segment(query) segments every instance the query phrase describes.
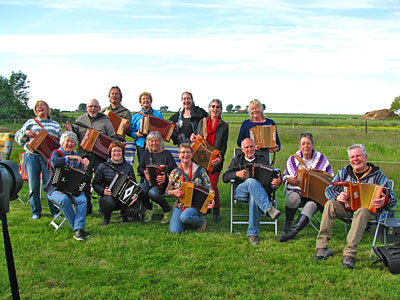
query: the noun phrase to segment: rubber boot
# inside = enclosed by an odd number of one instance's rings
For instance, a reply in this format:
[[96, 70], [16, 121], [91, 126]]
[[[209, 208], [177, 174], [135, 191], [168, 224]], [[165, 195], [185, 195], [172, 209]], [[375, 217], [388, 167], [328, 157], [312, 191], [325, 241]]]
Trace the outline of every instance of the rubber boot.
[[309, 218], [305, 215], [304, 214], [300, 214], [296, 221], [287, 234], [283, 234], [279, 237], [279, 241], [281, 242], [285, 242], [289, 240], [294, 238], [309, 222]]
[[286, 205], [285, 210], [285, 215], [286, 221], [285, 219], [285, 224], [282, 230], [283, 234], [287, 234], [288, 233], [290, 229], [295, 215], [297, 210], [296, 208], [291, 208]]

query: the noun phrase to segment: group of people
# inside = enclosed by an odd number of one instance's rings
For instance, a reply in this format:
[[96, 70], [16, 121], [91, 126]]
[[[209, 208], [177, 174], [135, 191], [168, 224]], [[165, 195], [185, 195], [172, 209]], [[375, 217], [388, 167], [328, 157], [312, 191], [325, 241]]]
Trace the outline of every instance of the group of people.
[[[113, 86], [109, 92], [110, 106], [100, 111], [99, 101], [90, 99], [86, 107], [87, 113], [81, 116], [72, 124], [66, 122], [64, 134], [60, 125], [49, 116], [50, 109], [46, 102], [40, 100], [34, 105], [35, 118], [28, 120], [16, 134], [16, 141], [24, 146], [26, 151], [24, 162], [29, 184], [29, 201], [32, 208], [32, 219], [39, 219], [41, 215], [40, 190], [40, 176], [45, 185], [51, 214], [56, 215], [61, 208], [73, 230], [75, 239], [83, 241], [90, 235], [84, 230], [86, 215], [92, 213], [91, 193], [89, 188], [78, 196], [68, 195], [57, 190], [51, 183], [54, 170], [63, 165], [84, 169], [93, 178], [92, 185], [99, 197], [99, 210], [103, 217], [103, 227], [109, 224], [113, 210], [121, 210], [122, 222], [128, 222], [128, 215], [124, 213], [124, 206], [111, 195], [110, 185], [117, 172], [122, 172], [136, 181], [132, 166], [124, 159], [125, 149], [125, 135], [117, 135], [109, 119], [103, 112], [107, 109], [131, 122], [124, 126], [125, 134], [134, 138], [139, 165], [137, 170], [142, 191], [139, 198], [144, 207], [144, 222], [152, 221], [153, 201], [160, 206], [164, 213], [161, 223], [169, 224], [169, 232], [180, 233], [189, 228], [202, 232], [206, 229], [207, 222], [202, 213], [191, 207], [186, 207], [181, 200], [184, 194], [181, 187], [183, 182], [190, 182], [214, 191], [215, 195], [212, 207], [213, 221], [217, 223], [221, 222], [218, 183], [228, 143], [229, 127], [221, 118], [222, 102], [218, 99], [211, 100], [208, 107], [209, 113], [194, 104], [193, 96], [189, 91], [181, 94], [182, 107], [169, 120], [176, 125], [172, 137], [173, 142], [178, 145], [179, 167], [165, 145], [160, 132], [151, 132], [145, 136], [140, 130], [140, 121], [147, 114], [163, 119], [163, 114], [152, 107], [153, 100], [151, 93], [145, 92], [139, 95], [140, 111], [133, 113], [121, 105], [122, 93], [119, 87]], [[378, 216], [365, 208], [360, 208], [355, 211], [346, 210], [343, 205], [350, 198], [341, 185], [329, 185], [324, 193], [329, 201], [323, 206], [308, 198], [301, 197], [298, 169], [317, 169], [334, 176], [333, 170], [327, 158], [315, 149], [312, 133], [302, 133], [299, 137], [299, 150], [288, 158], [284, 174], [271, 180], [270, 189], [275, 189], [283, 182], [285, 186], [284, 193], [287, 199], [285, 209], [285, 221], [279, 241], [286, 242], [294, 238], [308, 223], [311, 217], [318, 211], [322, 212], [321, 228], [317, 238], [315, 260], [324, 260], [333, 255], [328, 244], [332, 236], [332, 230], [335, 218], [354, 218], [348, 235], [342, 266], [346, 268], [353, 268], [358, 245], [369, 220]], [[250, 178], [245, 166], [249, 164], [269, 165], [268, 155], [261, 154], [278, 152], [281, 148], [279, 136], [276, 131], [276, 146], [260, 150], [251, 138], [250, 129], [258, 125], [275, 125], [274, 121], [265, 117], [260, 100], [253, 99], [249, 104], [250, 119], [242, 123], [237, 140], [242, 152], [231, 161], [223, 176], [224, 183], [234, 182], [234, 198], [249, 203], [249, 222], [247, 234], [250, 245], [259, 245], [259, 227], [261, 212], [276, 220], [281, 214], [274, 204], [268, 192], [258, 179]], [[368, 162], [366, 150], [362, 143], [348, 147], [349, 164], [335, 175], [332, 181], [367, 182], [390, 188], [389, 181], [378, 167]], [[109, 157], [106, 161], [79, 146], [75, 153], [75, 146], [81, 142], [87, 129], [95, 129], [114, 139], [108, 150]], [[27, 145], [43, 129], [60, 139], [60, 148], [52, 152], [48, 167], [44, 159], [34, 152], [30, 151]], [[211, 162], [212, 172], [193, 162], [193, 151], [191, 145], [199, 135], [203, 136], [209, 144], [220, 151], [220, 155]], [[371, 202], [377, 208], [395, 208], [397, 201], [395, 194], [391, 190], [386, 201], [385, 194]], [[164, 165], [163, 171], [156, 176], [157, 186], [152, 185], [150, 175], [147, 170], [147, 165]], [[176, 198], [174, 205], [170, 206], [165, 196], [172, 196]], [[299, 206], [303, 208], [295, 222], [294, 218]]]

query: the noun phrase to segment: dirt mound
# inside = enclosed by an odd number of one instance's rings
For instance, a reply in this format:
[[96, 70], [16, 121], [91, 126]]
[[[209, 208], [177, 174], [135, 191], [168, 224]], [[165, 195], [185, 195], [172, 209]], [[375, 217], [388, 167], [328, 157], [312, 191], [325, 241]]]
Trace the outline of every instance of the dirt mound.
[[365, 113], [360, 119], [369, 120], [384, 120], [394, 118], [398, 116], [393, 112], [387, 109], [380, 109], [382, 110], [377, 110]]

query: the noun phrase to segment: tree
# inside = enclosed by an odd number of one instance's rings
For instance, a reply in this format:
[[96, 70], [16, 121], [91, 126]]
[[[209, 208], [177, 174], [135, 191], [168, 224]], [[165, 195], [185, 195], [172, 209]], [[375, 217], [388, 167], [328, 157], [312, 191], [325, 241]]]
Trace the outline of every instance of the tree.
[[160, 108], [160, 112], [163, 113], [169, 112], [168, 111], [168, 106], [161, 106]]
[[239, 111], [241, 108], [241, 106], [240, 105], [236, 105], [235, 107], [235, 111]]
[[229, 113], [231, 113], [233, 109], [233, 105], [232, 104], [228, 104], [226, 107], [226, 111]]
[[262, 110], [265, 111], [266, 107], [266, 105], [264, 104], [262, 104]]
[[78, 107], [78, 111], [85, 112], [86, 112], [86, 103], [80, 103]]
[[396, 113], [399, 112], [400, 108], [400, 96], [399, 96], [397, 97], [393, 100], [393, 101], [391, 105], [390, 110]]
[[16, 73], [13, 72], [9, 79], [8, 79], [0, 75], [0, 118], [8, 119], [12, 118], [16, 118], [20, 119], [30, 117], [34, 114], [28, 106], [29, 95], [28, 88], [29, 88], [27, 79], [27, 75], [26, 75], [20, 71]]

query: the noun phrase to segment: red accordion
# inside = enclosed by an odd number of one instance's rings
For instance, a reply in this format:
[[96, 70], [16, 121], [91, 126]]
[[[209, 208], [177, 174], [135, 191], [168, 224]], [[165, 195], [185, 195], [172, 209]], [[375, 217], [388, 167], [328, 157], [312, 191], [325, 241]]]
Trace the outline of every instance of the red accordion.
[[116, 114], [110, 111], [110, 110], [106, 110], [105, 109], [104, 114], [107, 115], [117, 135], [125, 135], [124, 126], [129, 123], [129, 120], [120, 117]]
[[108, 151], [109, 145], [115, 140], [111, 138], [102, 133], [101, 132], [94, 129], [87, 129], [83, 138], [80, 144], [80, 145], [83, 149], [96, 155], [102, 158], [107, 159], [109, 155], [108, 156]]
[[[165, 189], [167, 184], [168, 184], [168, 167], [169, 166], [161, 164], [163, 165], [147, 165], [146, 168], [148, 174], [150, 178], [150, 179], [149, 183], [151, 187], [155, 187], [159, 189]], [[160, 185], [156, 179], [158, 175], [162, 175], [165, 176], [166, 180], [164, 183], [161, 184]]]
[[153, 131], [158, 131], [161, 135], [163, 139], [164, 140], [168, 142], [169, 142], [175, 126], [176, 125], [166, 120], [150, 115], [144, 115], [141, 120], [140, 123], [140, 127], [139, 132], [146, 135]]
[[60, 147], [59, 140], [58, 138], [52, 135], [45, 130], [44, 129], [39, 132], [35, 138], [30, 141], [27, 145], [30, 150], [35, 151], [47, 162], [51, 155], [52, 151], [59, 148]]
[[220, 152], [221, 151], [216, 149], [208, 143], [207, 142], [201, 135], [197, 135], [196, 138], [196, 142], [192, 143], [191, 147], [193, 150], [193, 160], [198, 164], [205, 168], [209, 172], [213, 171], [214, 166], [212, 166], [211, 162], [218, 157], [221, 157]]

